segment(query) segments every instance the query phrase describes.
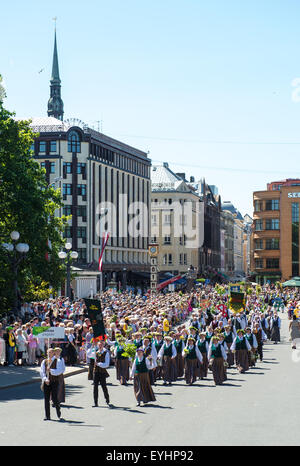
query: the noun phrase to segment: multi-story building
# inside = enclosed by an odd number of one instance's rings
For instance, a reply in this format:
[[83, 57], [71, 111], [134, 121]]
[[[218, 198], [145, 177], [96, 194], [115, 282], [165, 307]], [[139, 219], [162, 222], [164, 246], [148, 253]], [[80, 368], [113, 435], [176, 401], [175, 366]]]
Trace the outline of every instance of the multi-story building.
[[71, 119], [63, 121], [64, 110], [61, 95], [61, 84], [58, 66], [56, 35], [55, 36], [53, 62], [47, 118], [32, 118], [31, 128], [39, 134], [32, 147], [34, 158], [45, 168], [48, 184], [55, 183], [62, 191], [64, 206], [58, 214], [72, 215], [65, 233], [66, 239], [72, 243], [72, 248], [79, 253], [78, 266], [97, 269], [103, 231], [107, 231], [110, 235], [103, 262], [103, 271], [107, 282], [112, 278], [110, 274], [114, 273], [116, 281], [134, 282], [135, 274], [149, 272], [148, 241], [150, 230], [150, 207], [151, 185], [150, 176], [151, 162], [146, 153], [92, 129], [79, 120]]
[[224, 229], [224, 268], [223, 273], [230, 278], [232, 278], [234, 273], [234, 225], [235, 223], [233, 214], [227, 210], [223, 210], [221, 213], [222, 224]]
[[251, 239], [251, 270], [259, 283], [273, 282], [279, 280], [285, 281], [300, 274], [299, 266], [300, 262], [299, 239], [299, 215], [300, 193], [300, 179], [286, 179], [288, 180], [277, 182], [273, 182], [267, 185], [267, 190], [253, 192], [253, 199], [254, 210], [253, 221], [253, 229]]
[[151, 175], [152, 188], [151, 211], [151, 241], [159, 245], [158, 266], [159, 272], [169, 272], [174, 275], [185, 274], [191, 265], [199, 272], [200, 249], [202, 245], [204, 233], [203, 214], [203, 204], [200, 198], [186, 182], [181, 175], [173, 173], [166, 162], [162, 165], [156, 165], [152, 166]]

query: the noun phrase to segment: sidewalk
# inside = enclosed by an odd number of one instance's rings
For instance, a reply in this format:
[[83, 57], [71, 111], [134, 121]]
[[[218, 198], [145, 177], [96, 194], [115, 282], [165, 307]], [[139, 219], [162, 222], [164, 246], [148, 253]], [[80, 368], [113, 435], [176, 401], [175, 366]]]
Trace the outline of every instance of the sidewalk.
[[[40, 366], [32, 367], [25, 367], [16, 366], [12, 367], [4, 366], [0, 366], [0, 390], [8, 388], [12, 388], [18, 386], [25, 385], [38, 382], [41, 383], [40, 372]], [[79, 366], [67, 367], [64, 376], [65, 378], [69, 377], [73, 375], [88, 371], [88, 366], [84, 365], [77, 365]]]

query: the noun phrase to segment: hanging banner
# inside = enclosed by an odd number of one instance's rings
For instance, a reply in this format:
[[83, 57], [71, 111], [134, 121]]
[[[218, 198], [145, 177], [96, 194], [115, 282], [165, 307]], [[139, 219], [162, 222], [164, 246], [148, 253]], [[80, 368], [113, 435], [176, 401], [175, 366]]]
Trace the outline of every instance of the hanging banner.
[[88, 313], [88, 318], [90, 319], [91, 323], [93, 329], [94, 339], [98, 339], [102, 340], [102, 339], [106, 340], [106, 334], [103, 319], [102, 311], [101, 307], [101, 303], [99, 300], [91, 299], [84, 299], [84, 301], [86, 305]]
[[235, 292], [231, 291], [230, 293], [229, 302], [229, 309], [234, 313], [239, 313], [244, 311], [246, 306], [245, 293]]

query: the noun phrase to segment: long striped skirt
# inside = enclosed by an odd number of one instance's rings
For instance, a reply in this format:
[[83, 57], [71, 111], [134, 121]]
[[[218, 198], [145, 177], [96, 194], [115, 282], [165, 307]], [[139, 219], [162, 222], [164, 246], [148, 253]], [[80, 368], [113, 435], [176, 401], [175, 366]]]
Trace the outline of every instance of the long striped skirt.
[[162, 367], [162, 377], [164, 381], [170, 383], [175, 381], [176, 380], [175, 375], [174, 365], [171, 357], [169, 356], [163, 356]]
[[126, 357], [126, 359], [116, 359], [115, 363], [116, 367], [116, 379], [120, 381], [121, 385], [126, 384], [129, 379], [129, 361]]
[[213, 358], [209, 363], [209, 367], [212, 372], [215, 385], [220, 385], [226, 380], [227, 380], [226, 372], [224, 364], [224, 359], [222, 358]]
[[198, 359], [198, 365], [199, 375], [200, 379], [206, 378], [208, 373], [208, 360], [207, 355], [206, 353], [202, 353], [203, 362], [201, 365]]
[[240, 350], [236, 350], [235, 357], [236, 364], [237, 368], [240, 373], [243, 373], [249, 370], [249, 365], [248, 350], [244, 349]]
[[134, 377], [134, 392], [137, 402], [142, 402], [146, 403], [152, 401], [156, 401], [156, 399], [151, 386], [150, 381], [149, 374], [150, 373], [146, 372], [145, 373], [135, 374]]
[[198, 367], [198, 363], [197, 365], [198, 358], [192, 359], [185, 358], [184, 365], [185, 363], [185, 379], [187, 384], [191, 384], [195, 382], [197, 377]]

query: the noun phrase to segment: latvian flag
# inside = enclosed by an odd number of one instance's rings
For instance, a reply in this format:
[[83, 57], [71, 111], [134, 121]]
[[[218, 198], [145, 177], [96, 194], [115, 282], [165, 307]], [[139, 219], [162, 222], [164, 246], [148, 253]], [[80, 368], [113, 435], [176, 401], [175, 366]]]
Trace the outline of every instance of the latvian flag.
[[102, 242], [100, 252], [99, 261], [99, 265], [98, 269], [101, 273], [102, 272], [103, 266], [103, 257], [104, 251], [108, 241], [109, 237], [109, 233], [104, 233], [102, 237]]

